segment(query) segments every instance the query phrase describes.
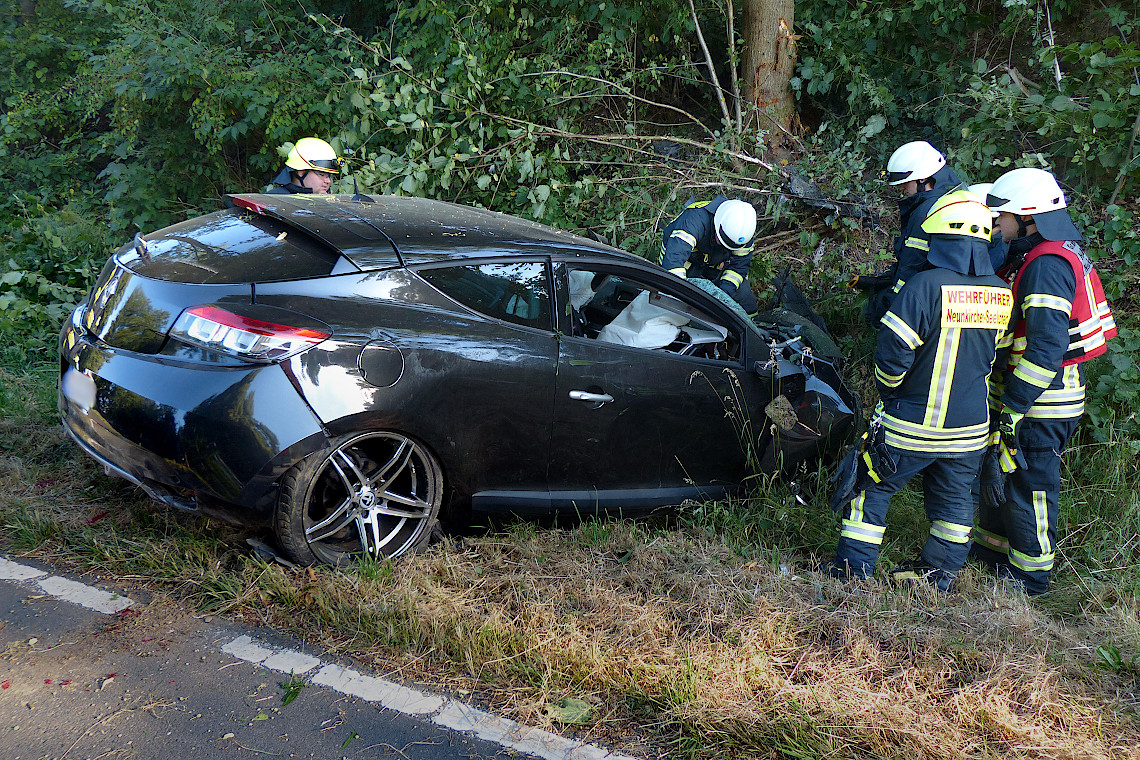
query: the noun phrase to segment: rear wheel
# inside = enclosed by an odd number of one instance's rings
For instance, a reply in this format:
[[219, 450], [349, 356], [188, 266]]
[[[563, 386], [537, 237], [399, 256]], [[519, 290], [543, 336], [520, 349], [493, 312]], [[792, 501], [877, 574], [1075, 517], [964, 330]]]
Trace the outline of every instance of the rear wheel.
[[284, 476], [279, 495], [275, 525], [279, 539], [290, 558], [304, 564], [344, 564], [365, 551], [378, 559], [412, 553], [424, 547], [438, 529], [443, 490], [441, 469], [433, 454], [411, 439], [395, 432], [373, 432], [342, 437], [332, 452], [317, 452], [304, 459]]

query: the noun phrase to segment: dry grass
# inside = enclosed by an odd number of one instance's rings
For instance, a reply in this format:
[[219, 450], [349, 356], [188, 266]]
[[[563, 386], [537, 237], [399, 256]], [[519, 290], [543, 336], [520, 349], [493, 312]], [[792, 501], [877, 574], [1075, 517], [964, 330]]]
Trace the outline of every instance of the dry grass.
[[1095, 647], [1109, 641], [1127, 655], [1140, 650], [1140, 622], [1135, 595], [1099, 591], [1078, 597], [1075, 609], [1063, 615], [999, 588], [980, 569], [966, 569], [959, 593], [946, 597], [930, 589], [847, 586], [823, 577], [805, 564], [781, 570], [778, 561], [748, 561], [708, 531], [625, 522], [590, 522], [571, 529], [539, 529], [524, 524], [485, 536], [447, 541], [423, 555], [391, 564], [366, 563], [343, 570], [289, 570], [248, 557], [240, 532], [152, 507], [126, 486], [103, 477], [52, 428], [40, 397], [31, 392], [0, 419], [0, 435], [13, 446], [0, 460], [0, 512], [8, 547], [86, 570], [125, 577], [199, 606], [278, 626], [400, 677], [443, 689], [474, 691], [482, 702], [535, 725], [551, 725], [543, 707], [569, 696], [595, 704], [594, 723], [584, 734], [645, 753], [662, 746], [671, 756], [757, 758], [1140, 758], [1136, 668], [1098, 669]]

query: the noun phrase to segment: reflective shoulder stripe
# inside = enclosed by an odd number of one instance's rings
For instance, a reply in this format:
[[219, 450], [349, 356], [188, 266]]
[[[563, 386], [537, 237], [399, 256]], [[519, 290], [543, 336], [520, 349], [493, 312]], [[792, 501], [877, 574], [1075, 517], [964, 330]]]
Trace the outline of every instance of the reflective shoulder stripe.
[[1030, 308], [1036, 307], [1053, 309], [1062, 312], [1067, 315], [1071, 314], [1072, 310], [1072, 303], [1064, 298], [1048, 294], [1041, 294], [1036, 293], [1027, 295], [1023, 300], [1022, 305], [1022, 310], [1023, 314]]
[[892, 291], [897, 294], [901, 291], [905, 284], [905, 281], [901, 279], [898, 279], [892, 288]]
[[692, 247], [695, 248], [697, 244], [696, 238], [690, 233], [682, 229], [677, 229], [672, 232], [670, 236], [672, 238], [678, 238]]
[[889, 329], [898, 336], [903, 343], [912, 350], [923, 344], [922, 340], [915, 331], [900, 318], [891, 311], [888, 311], [881, 320], [881, 324]]
[[697, 201], [690, 204], [686, 206], [687, 209], [691, 209], [702, 208], [708, 205], [712, 200], [705, 200], [703, 201]]
[[929, 242], [924, 239], [916, 237], [908, 237], [905, 242], [905, 246], [924, 251], [929, 251]]
[[744, 279], [742, 275], [734, 271], [726, 271], [720, 279], [730, 282], [736, 286], [740, 287]]

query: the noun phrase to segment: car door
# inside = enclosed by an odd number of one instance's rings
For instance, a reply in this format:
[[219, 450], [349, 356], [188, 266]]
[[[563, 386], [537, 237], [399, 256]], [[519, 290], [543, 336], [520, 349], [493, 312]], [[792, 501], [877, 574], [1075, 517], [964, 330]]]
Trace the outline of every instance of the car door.
[[750, 405], [742, 381], [752, 388], [742, 358], [743, 329], [734, 314], [709, 299], [695, 299], [685, 284], [666, 274], [602, 264], [587, 265], [570, 262], [555, 266], [562, 324], [559, 345], [549, 477], [553, 506], [583, 510], [598, 508], [630, 511], [680, 502], [686, 498], [720, 495], [738, 485], [745, 475]]

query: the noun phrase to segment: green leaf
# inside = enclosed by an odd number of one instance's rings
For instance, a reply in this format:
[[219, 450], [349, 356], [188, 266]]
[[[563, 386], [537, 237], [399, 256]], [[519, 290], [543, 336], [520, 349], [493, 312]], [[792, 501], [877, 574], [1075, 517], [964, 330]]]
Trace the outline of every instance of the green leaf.
[[568, 725], [586, 725], [592, 722], [593, 707], [588, 702], [574, 698], [566, 698], [556, 704], [546, 704], [543, 711], [551, 720]]

